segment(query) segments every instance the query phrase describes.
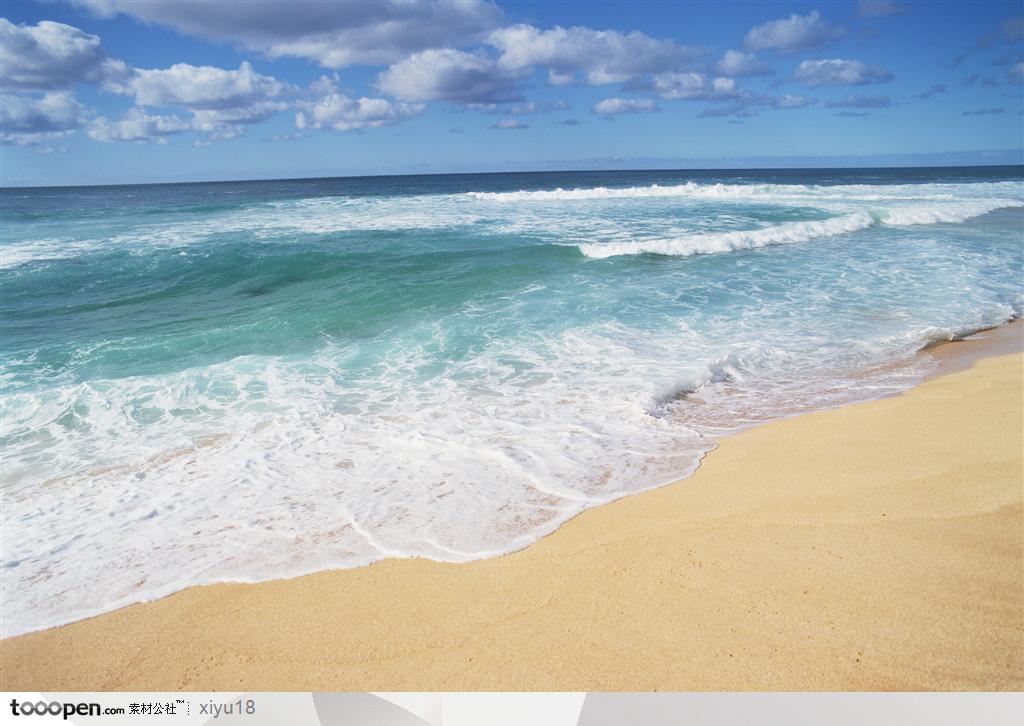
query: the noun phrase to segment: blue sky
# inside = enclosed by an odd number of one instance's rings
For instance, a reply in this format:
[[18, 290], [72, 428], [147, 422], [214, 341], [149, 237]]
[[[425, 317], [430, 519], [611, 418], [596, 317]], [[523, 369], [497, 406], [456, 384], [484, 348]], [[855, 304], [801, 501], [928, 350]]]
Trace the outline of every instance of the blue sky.
[[2, 179], [5, 185], [102, 183], [532, 169], [862, 163], [1018, 162], [1023, 136], [1024, 25], [1019, 2], [618, 3], [356, 2], [343, 3], [288, 1], [188, 3], [171, 0], [80, 0], [69, 2], [6, 1], [0, 28]]

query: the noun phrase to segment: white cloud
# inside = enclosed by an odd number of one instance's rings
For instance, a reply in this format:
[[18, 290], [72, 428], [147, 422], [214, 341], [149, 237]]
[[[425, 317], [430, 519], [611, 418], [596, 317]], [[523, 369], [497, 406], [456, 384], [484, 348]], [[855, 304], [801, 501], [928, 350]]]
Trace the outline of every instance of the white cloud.
[[38, 97], [23, 95], [0, 95], [0, 140], [5, 145], [33, 146], [65, 136], [81, 126], [88, 119], [89, 112], [87, 108], [76, 101], [71, 92], [53, 91]]
[[259, 122], [288, 107], [282, 99], [299, 91], [293, 86], [269, 76], [256, 73], [249, 62], [242, 62], [237, 70], [180, 63], [165, 69], [135, 69], [129, 79], [110, 89], [133, 97], [137, 106], [144, 108], [174, 106], [182, 107], [193, 112], [192, 129], [220, 139], [239, 137], [244, 131], [243, 125]]
[[174, 0], [73, 0], [77, 5], [84, 6], [105, 17], [121, 13], [145, 22], [158, 23], [190, 35], [234, 44], [263, 53], [272, 58], [287, 56], [309, 58], [330, 69], [358, 64], [380, 65], [395, 62], [413, 53], [432, 48], [464, 45], [480, 41], [501, 22], [502, 12], [488, 0], [408, 0], [384, 2], [325, 2], [321, 0], [244, 0], [197, 2]]
[[586, 82], [592, 85], [619, 83], [647, 74], [677, 69], [698, 55], [700, 50], [680, 45], [671, 40], [656, 39], [639, 32], [622, 33], [613, 30], [599, 31], [583, 27], [564, 28], [559, 26], [544, 31], [529, 25], [514, 25], [496, 30], [489, 37], [488, 42], [500, 50], [499, 66], [512, 72], [528, 72], [536, 68], [547, 68], [551, 85], [565, 85], [571, 81], [573, 72], [582, 74]]
[[498, 67], [493, 60], [482, 54], [465, 52], [452, 49], [434, 49], [415, 54], [385, 70], [377, 79], [376, 85], [379, 90], [403, 101], [446, 101], [469, 104], [480, 103], [487, 104], [519, 100], [520, 96], [515, 85], [517, 75]]
[[0, 82], [4, 87], [47, 90], [67, 88], [77, 83], [85, 82], [101, 84], [108, 81], [123, 78], [129, 71], [127, 64], [108, 57], [102, 49], [99, 37], [86, 33], [75, 27], [52, 21], [41, 21], [35, 26], [17, 25], [4, 18], [0, 18]]
[[286, 102], [260, 101], [247, 106], [225, 109], [199, 109], [193, 111], [192, 129], [220, 139], [234, 138], [244, 133], [243, 125], [257, 123], [267, 119], [274, 114], [289, 108]]
[[103, 142], [118, 141], [136, 142], [155, 141], [159, 143], [167, 143], [167, 136], [181, 133], [190, 129], [190, 122], [174, 116], [149, 115], [140, 109], [132, 108], [118, 120], [112, 121], [100, 116], [88, 125], [87, 133], [92, 139]]
[[716, 64], [715, 69], [717, 73], [723, 76], [737, 77], [770, 75], [774, 72], [767, 63], [753, 54], [735, 50], [727, 50], [720, 61]]
[[741, 92], [735, 81], [731, 78], [719, 77], [712, 78], [700, 73], [692, 72], [666, 73], [655, 75], [644, 86], [662, 98], [669, 100], [717, 100], [737, 97]]
[[[185, 122], [173, 116], [153, 116], [141, 109], [134, 109], [117, 122], [101, 118], [90, 125], [89, 134], [96, 139], [137, 141], [152, 137], [163, 138], [173, 125], [174, 134], [190, 128], [222, 139], [242, 134], [242, 124], [255, 123], [287, 107], [279, 98], [298, 92], [292, 85], [255, 72], [249, 62], [243, 62], [236, 71], [181, 63], [166, 69], [134, 69], [121, 61], [109, 58], [102, 50], [99, 38], [68, 25], [44, 21], [35, 26], [18, 26], [0, 18], [2, 81], [6, 87], [47, 89], [63, 88], [82, 82], [94, 83], [103, 90], [132, 96], [138, 107], [179, 106], [193, 111], [192, 122]], [[56, 104], [55, 99], [67, 99], [71, 96], [47, 96], [40, 100], [10, 96], [12, 107], [20, 113], [26, 108], [44, 103]]]
[[746, 50], [753, 51], [772, 50], [779, 53], [786, 54], [802, 50], [820, 47], [843, 36], [845, 31], [841, 28], [831, 26], [822, 19], [818, 11], [814, 10], [805, 16], [793, 14], [787, 18], [771, 21], [752, 28], [746, 36], [743, 45]]
[[341, 131], [348, 131], [386, 126], [422, 114], [425, 107], [421, 104], [395, 103], [381, 98], [368, 98], [352, 99], [339, 92], [335, 92], [315, 100], [298, 102], [298, 106], [303, 109], [296, 114], [296, 127], [300, 129], [313, 128], [318, 129], [326, 127]]
[[504, 130], [516, 130], [530, 128], [527, 124], [519, 119], [511, 118], [503, 118], [492, 124], [492, 128]]
[[1024, 61], [1020, 61], [1009, 69], [1008, 72], [1009, 75], [1019, 81], [1024, 81]]
[[864, 85], [885, 82], [892, 79], [893, 75], [888, 71], [879, 67], [871, 66], [857, 60], [835, 59], [823, 59], [819, 60], [806, 60], [800, 63], [792, 75], [795, 80], [812, 87], [823, 86]]
[[224, 109], [201, 109], [193, 111], [194, 122], [193, 126], [198, 130], [205, 131], [210, 131], [213, 127], [224, 124], [244, 124], [255, 123], [265, 120], [275, 113], [288, 109], [288, 104], [284, 102], [262, 101], [243, 107]]
[[134, 97], [137, 105], [144, 106], [162, 106], [177, 105], [192, 109], [224, 109], [244, 107], [260, 102], [281, 97], [294, 92], [296, 88], [272, 77], [256, 73], [249, 62], [242, 62], [238, 70], [229, 70], [208, 66], [194, 66], [183, 62], [166, 69], [136, 70], [132, 78], [120, 86], [118, 90]]
[[592, 113], [603, 115], [616, 115], [630, 113], [654, 112], [659, 110], [653, 100], [648, 99], [630, 100], [618, 98], [611, 98], [596, 102], [592, 108]]

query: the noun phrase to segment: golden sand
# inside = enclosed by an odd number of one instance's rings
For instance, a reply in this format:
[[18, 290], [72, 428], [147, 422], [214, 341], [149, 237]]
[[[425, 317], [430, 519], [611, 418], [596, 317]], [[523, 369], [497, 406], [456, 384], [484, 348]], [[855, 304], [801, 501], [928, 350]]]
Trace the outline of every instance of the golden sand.
[[724, 440], [691, 479], [586, 512], [535, 545], [512, 555], [464, 564], [392, 559], [369, 566], [253, 585], [218, 585], [193, 588], [153, 603], [132, 606], [75, 624], [0, 641], [0, 684], [3, 690], [456, 690], [1023, 689], [1024, 685], [1024, 531], [1022, 448], [1024, 437], [1024, 356], [1016, 353], [981, 359], [972, 368], [930, 380], [905, 395], [771, 423]]

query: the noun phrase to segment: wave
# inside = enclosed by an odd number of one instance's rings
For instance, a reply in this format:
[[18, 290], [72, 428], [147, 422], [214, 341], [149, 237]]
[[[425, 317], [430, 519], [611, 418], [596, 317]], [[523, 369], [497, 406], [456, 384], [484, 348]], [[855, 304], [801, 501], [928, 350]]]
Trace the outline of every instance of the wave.
[[727, 252], [803, 242], [813, 239], [852, 232], [872, 226], [876, 221], [870, 214], [858, 213], [821, 221], [788, 223], [762, 229], [697, 235], [668, 240], [651, 240], [614, 243], [588, 243], [577, 246], [586, 257], [597, 258], [636, 254], [655, 254], [675, 256], [686, 256]]
[[753, 230], [722, 232], [668, 239], [639, 240], [626, 242], [585, 243], [577, 246], [584, 255], [591, 258], [604, 258], [623, 255], [652, 254], [671, 256], [690, 256], [746, 250], [779, 245], [807, 242], [816, 239], [859, 231], [879, 224], [895, 226], [923, 225], [945, 223], [960, 223], [1002, 208], [1024, 207], [1024, 201], [1002, 199], [998, 200], [982, 200], [954, 205], [913, 206], [874, 212], [858, 212], [820, 221], [791, 222]]
[[944, 183], [887, 185], [834, 185], [828, 186], [796, 184], [702, 184], [687, 182], [682, 184], [623, 187], [602, 187], [544, 190], [521, 190], [509, 192], [467, 192], [466, 197], [476, 200], [497, 202], [564, 201], [655, 197], [685, 197], [715, 199], [771, 198], [777, 200], [794, 198], [875, 201], [898, 199], [954, 200], [958, 198], [957, 194], [966, 190], [995, 194], [1021, 194], [1021, 185], [1016, 182], [990, 182], [955, 185]]
[[527, 191], [523, 190], [511, 192], [468, 192], [467, 197], [478, 200], [506, 202], [582, 200], [601, 199], [652, 197], [698, 196], [720, 197], [745, 196], [752, 194], [769, 194], [778, 189], [788, 191], [804, 191], [810, 188], [802, 185], [726, 185], [722, 184], [702, 185], [690, 182], [680, 185], [663, 186], [656, 184], [641, 187], [609, 188], [605, 187]]
[[1024, 201], [1012, 199], [993, 199], [991, 200], [963, 201], [953, 204], [911, 206], [887, 210], [880, 220], [886, 225], [899, 226], [922, 225], [944, 223], [962, 223], [972, 218], [1005, 208], [1018, 208], [1024, 206]]

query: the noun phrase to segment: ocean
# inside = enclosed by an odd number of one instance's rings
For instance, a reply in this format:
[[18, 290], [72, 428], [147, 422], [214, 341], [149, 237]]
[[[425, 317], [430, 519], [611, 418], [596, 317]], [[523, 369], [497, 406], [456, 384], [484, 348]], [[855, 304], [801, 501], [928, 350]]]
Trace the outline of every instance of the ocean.
[[1024, 168], [995, 168], [514, 173], [2, 190], [0, 260], [3, 636], [57, 625], [203, 583], [263, 580], [411, 555], [459, 562], [522, 549], [588, 507], [687, 477], [724, 434], [773, 419], [895, 393], [914, 385], [934, 367], [921, 348], [1020, 317], [1024, 309]]

